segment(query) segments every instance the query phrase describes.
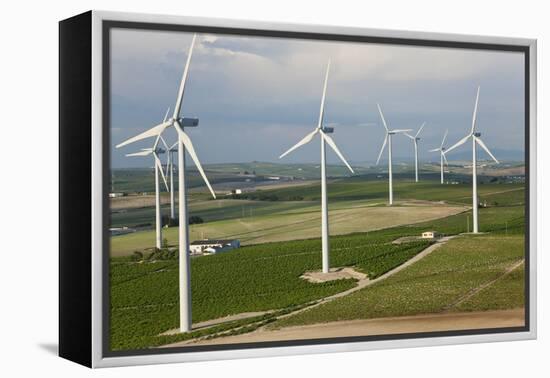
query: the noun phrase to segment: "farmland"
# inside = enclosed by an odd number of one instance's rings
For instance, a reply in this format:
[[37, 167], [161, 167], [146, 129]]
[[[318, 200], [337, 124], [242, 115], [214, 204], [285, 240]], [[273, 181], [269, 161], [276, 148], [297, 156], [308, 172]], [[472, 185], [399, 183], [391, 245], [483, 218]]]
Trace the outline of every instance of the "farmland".
[[[523, 259], [524, 255], [523, 235], [505, 236], [481, 235], [479, 236], [462, 236], [451, 241], [432, 254], [403, 271], [377, 284], [342, 298], [290, 317], [273, 324], [273, 328], [347, 320], [436, 313], [447, 311], [473, 311], [523, 307], [523, 276], [521, 267], [510, 274], [503, 276], [507, 268]], [[481, 291], [458, 306], [452, 306], [461, 298], [482, 285], [495, 280], [495, 284]], [[493, 301], [494, 296], [498, 297]]]
[[[190, 233], [191, 239], [211, 238], [238, 238], [243, 245], [307, 238], [320, 237], [320, 214], [318, 205], [311, 205], [306, 208], [293, 208], [294, 203], [290, 203], [286, 210], [280, 211], [285, 204], [281, 202], [277, 208], [279, 212], [269, 214], [209, 222], [190, 226]], [[466, 210], [463, 206], [444, 206], [433, 204], [387, 207], [377, 206], [367, 202], [354, 201], [338, 203], [330, 206], [331, 235], [349, 234], [355, 232], [361, 232], [390, 227], [395, 225], [415, 223], [448, 215], [456, 214]], [[154, 245], [154, 231], [142, 231], [111, 238], [111, 256], [121, 256], [130, 254], [145, 247]], [[163, 237], [167, 239], [169, 245], [174, 245], [177, 241], [177, 227], [164, 229]], [[268, 206], [262, 210], [268, 212]], [[465, 230], [466, 221], [462, 223]]]
[[[333, 294], [347, 290], [355, 285], [354, 280], [341, 280], [314, 285], [299, 278], [302, 273], [320, 268], [320, 239], [314, 239], [269, 243], [250, 246], [225, 254], [193, 258], [191, 266], [192, 272], [193, 323], [245, 312], [268, 312], [250, 319], [241, 320], [187, 334], [159, 335], [178, 326], [177, 260], [159, 260], [136, 263], [127, 258], [112, 258], [111, 263], [111, 346], [115, 349], [139, 348], [175, 342], [216, 332], [221, 329], [241, 326], [241, 332], [252, 331], [257, 327], [270, 324], [278, 327], [353, 318], [358, 314], [365, 317], [386, 316], [409, 313], [437, 312], [473, 288], [499, 276], [506, 267], [523, 257], [523, 206], [500, 206], [480, 209], [483, 230], [491, 234], [476, 236], [463, 236], [450, 242], [439, 251], [378, 284], [299, 315], [277, 322], [277, 315], [268, 311], [288, 311]], [[395, 245], [390, 242], [404, 235], [416, 235], [427, 228], [433, 228], [450, 235], [464, 231], [467, 212], [440, 219], [406, 226], [370, 232], [331, 237], [331, 266], [352, 266], [374, 278], [407, 260], [430, 244], [425, 241]], [[515, 307], [520, 302], [522, 294], [517, 295], [518, 281], [507, 282], [517, 276], [510, 274], [509, 278], [486, 290], [506, 291], [498, 302], [488, 306], [484, 300], [476, 304], [474, 296], [460, 305], [474, 310], [486, 307], [503, 308]], [[516, 293], [512, 303], [506, 302], [507, 293]], [[484, 253], [475, 252], [475, 246]]]
[[[318, 284], [309, 283], [299, 277], [304, 271], [320, 269], [320, 240], [312, 239], [244, 247], [230, 253], [191, 259], [193, 311], [193, 323], [244, 312], [261, 311], [286, 308], [303, 304], [354, 287], [354, 280], [341, 280]], [[177, 260], [171, 260], [136, 263], [120, 257], [111, 261], [111, 346], [115, 349], [141, 348], [156, 343], [156, 338], [160, 333], [178, 327], [178, 279]], [[373, 234], [359, 234], [331, 239], [332, 250], [331, 263], [335, 266], [354, 266], [374, 278], [409, 259], [428, 245], [427, 240], [399, 245], [387, 244], [394, 237], [392, 233], [380, 232]]]
[[[370, 181], [359, 178], [349, 178], [330, 182], [328, 186], [331, 226], [330, 230], [333, 235], [380, 229], [402, 224], [410, 224], [444, 217], [462, 212], [471, 202], [471, 186], [464, 184], [443, 186], [434, 181], [415, 184], [402, 180], [396, 180], [395, 187], [396, 206], [386, 207], [387, 186], [384, 182]], [[204, 218], [205, 224], [190, 226], [191, 239], [210, 238], [239, 238], [244, 245], [320, 236], [319, 186], [316, 184], [261, 191], [282, 198], [277, 201], [267, 201], [244, 199], [231, 199], [209, 200], [199, 197], [190, 201], [190, 213]], [[505, 211], [506, 206], [522, 206], [525, 194], [521, 184], [486, 184], [479, 187], [480, 201], [485, 201], [488, 206], [500, 206]], [[137, 249], [143, 249], [154, 244], [154, 234], [151, 230], [111, 238], [111, 249], [113, 257], [130, 254]], [[148, 223], [153, 219], [153, 208], [139, 208], [112, 215], [113, 226]], [[165, 229], [164, 236], [172, 246], [177, 241], [177, 229]], [[281, 199], [297, 196], [303, 197], [301, 201], [287, 201]], [[461, 223], [461, 231], [466, 231], [466, 214]], [[165, 204], [163, 208], [166, 215], [168, 208]], [[489, 218], [489, 222], [500, 221]], [[484, 228], [482, 219], [480, 227]], [[417, 202], [431, 200], [431, 202]]]
[[[254, 331], [259, 328], [274, 330], [297, 326], [335, 321], [420, 314], [457, 313], [518, 308], [523, 306], [523, 271], [520, 267], [507, 272], [511, 265], [520, 263], [524, 253], [523, 247], [525, 190], [522, 184], [487, 182], [479, 186], [480, 202], [486, 206], [479, 209], [480, 231], [488, 234], [458, 236], [431, 254], [380, 282], [318, 306], [312, 306], [316, 301], [356, 288], [357, 280], [351, 278], [312, 284], [300, 277], [304, 272], [320, 270], [321, 264], [320, 218], [320, 190], [318, 182], [303, 181], [298, 185], [267, 185], [263, 189], [213, 200], [201, 191], [191, 192], [189, 202], [190, 213], [203, 219], [204, 223], [190, 225], [190, 238], [238, 238], [244, 247], [224, 254], [191, 258], [193, 325], [215, 321], [212, 326], [198, 326], [188, 333], [169, 333], [179, 326], [177, 239], [177, 227], [164, 228], [163, 235], [172, 251], [148, 257], [154, 242], [154, 231], [146, 230], [111, 238], [110, 344], [113, 350], [140, 349], [193, 339], [235, 335]], [[394, 185], [395, 206], [387, 207], [387, 183], [368, 176], [355, 177], [333, 177], [328, 184], [330, 219], [331, 267], [351, 267], [374, 279], [408, 261], [430, 245], [430, 241], [418, 240], [397, 244], [391, 242], [404, 236], [416, 236], [429, 228], [447, 235], [457, 235], [471, 228], [471, 184], [440, 185], [435, 179], [411, 184], [410, 179], [396, 178]], [[150, 196], [130, 196], [113, 200], [112, 226], [150, 223], [154, 219]], [[223, 165], [217, 168], [218, 183], [232, 179], [227, 170], [234, 167]], [[163, 214], [169, 213], [166, 194], [163, 200]], [[135, 251], [141, 251], [143, 259], [131, 256]], [[314, 173], [307, 171], [303, 177], [308, 178]], [[264, 167], [266, 175], [272, 167]], [[216, 321], [229, 315], [226, 321]]]

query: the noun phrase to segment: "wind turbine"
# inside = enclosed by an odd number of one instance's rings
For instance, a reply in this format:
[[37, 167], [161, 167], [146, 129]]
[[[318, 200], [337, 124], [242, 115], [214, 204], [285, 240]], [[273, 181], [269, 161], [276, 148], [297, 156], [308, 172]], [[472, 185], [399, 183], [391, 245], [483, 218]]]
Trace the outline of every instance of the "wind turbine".
[[446, 149], [444, 146], [445, 141], [448, 133], [447, 129], [442, 140], [440, 147], [428, 151], [431, 152], [440, 152], [440, 168], [441, 184], [444, 184], [444, 163], [448, 165], [448, 162], [445, 155]]
[[330, 59], [328, 62], [324, 84], [317, 127], [296, 144], [278, 158], [282, 158], [299, 147], [308, 143], [318, 134], [320, 135], [321, 145], [321, 193], [322, 215], [322, 273], [328, 273], [330, 268], [329, 245], [328, 207], [327, 202], [326, 166], [326, 159], [325, 142], [329, 145], [352, 173], [355, 173], [338, 148], [333, 140], [328, 134], [333, 133], [334, 129], [323, 126], [324, 109], [330, 66]]
[[388, 163], [389, 185], [389, 204], [392, 205], [393, 203], [393, 189], [392, 166], [392, 136], [396, 134], [402, 133], [406, 133], [412, 131], [411, 129], [398, 129], [390, 130], [387, 125], [380, 106], [381, 105], [377, 104], [378, 110], [384, 127], [386, 132], [385, 138], [378, 157], [376, 165], [378, 165], [386, 144], [388, 144]]
[[196, 38], [196, 34], [194, 34], [189, 50], [178, 92], [172, 117], [166, 121], [138, 135], [123, 142], [116, 146], [118, 148], [140, 140], [159, 135], [168, 127], [174, 127], [178, 135], [178, 173], [179, 191], [178, 196], [179, 204], [179, 283], [180, 325], [181, 332], [187, 332], [191, 330], [192, 320], [190, 277], [189, 234], [188, 221], [187, 194], [185, 176], [185, 150], [189, 153], [199, 172], [214, 198], [217, 198], [206, 176], [192, 144], [191, 140], [184, 130], [184, 127], [193, 127], [198, 126], [198, 119], [194, 118], [181, 118], [180, 113], [194, 45]]
[[[170, 148], [164, 139], [161, 135], [159, 140], [161, 140], [166, 150], [167, 156], [167, 160], [166, 167], [168, 174], [169, 172], [170, 187], [169, 191], [170, 195], [170, 218], [175, 220], [175, 199], [174, 182], [174, 178], [173, 171], [174, 173], [173, 157], [173, 153], [177, 151], [178, 142], [174, 143]], [[165, 122], [170, 111], [170, 108], [168, 108], [165, 116], [164, 120]]]
[[156, 242], [155, 244], [157, 249], [162, 248], [162, 225], [160, 197], [160, 182], [159, 171], [167, 190], [169, 190], [163, 170], [161, 160], [160, 162], [159, 154], [165, 153], [165, 150], [158, 147], [160, 136], [159, 134], [152, 148], [147, 148], [143, 149], [139, 152], [127, 154], [125, 155], [128, 157], [147, 156], [152, 155], [154, 159], [155, 175], [155, 214]]
[[173, 171], [174, 173], [173, 154], [175, 152], [177, 152], [178, 142], [174, 143], [170, 148], [163, 139], [162, 139], [167, 151], [167, 168], [169, 173], [170, 189], [170, 218], [175, 220], [175, 199], [174, 182], [174, 178]]
[[446, 150], [447, 153], [465, 143], [471, 138], [472, 142], [472, 191], [473, 233], [478, 233], [478, 208], [477, 185], [477, 165], [476, 144], [480, 145], [498, 165], [499, 162], [480, 138], [481, 134], [482, 133], [476, 132], [476, 121], [480, 87], [478, 86], [474, 109], [473, 113], [471, 129], [468, 135], [463, 138], [453, 145], [453, 146]]
[[404, 133], [406, 136], [413, 140], [414, 147], [415, 161], [415, 182], [418, 182], [418, 142], [421, 138], [420, 139], [419, 135], [424, 127], [425, 125], [425, 121], [414, 136], [411, 135], [407, 132]]

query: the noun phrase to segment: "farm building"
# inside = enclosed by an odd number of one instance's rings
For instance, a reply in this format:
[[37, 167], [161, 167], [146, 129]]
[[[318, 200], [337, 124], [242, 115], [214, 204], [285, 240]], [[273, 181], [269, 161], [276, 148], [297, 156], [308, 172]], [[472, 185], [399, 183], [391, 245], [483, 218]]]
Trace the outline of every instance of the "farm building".
[[421, 238], [424, 239], [433, 239], [439, 237], [440, 235], [438, 232], [434, 231], [426, 231], [422, 233]]
[[218, 240], [216, 239], [206, 239], [202, 240], [193, 241], [190, 245], [190, 250], [191, 254], [214, 254], [231, 250], [240, 247], [240, 240], [236, 239]]

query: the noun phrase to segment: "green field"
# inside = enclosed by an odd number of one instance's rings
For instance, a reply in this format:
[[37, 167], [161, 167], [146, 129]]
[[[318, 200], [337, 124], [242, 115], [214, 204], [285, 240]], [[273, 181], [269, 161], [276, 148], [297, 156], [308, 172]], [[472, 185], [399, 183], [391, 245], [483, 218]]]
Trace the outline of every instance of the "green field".
[[[190, 238], [238, 238], [244, 246], [230, 253], [191, 258], [193, 323], [241, 313], [261, 312], [250, 319], [242, 319], [185, 334], [161, 335], [179, 325], [178, 296], [178, 265], [175, 251], [147, 258], [154, 243], [154, 232], [149, 230], [111, 238], [111, 303], [110, 344], [113, 350], [147, 348], [227, 330], [231, 332], [249, 332], [262, 325], [277, 327], [350, 319], [406, 315], [447, 311], [470, 311], [521, 307], [523, 303], [523, 269], [519, 268], [505, 275], [504, 271], [524, 257], [524, 185], [487, 183], [479, 186], [479, 198], [488, 205], [478, 211], [480, 231], [488, 234], [458, 236], [425, 258], [385, 280], [344, 297], [278, 321], [278, 316], [326, 297], [355, 287], [355, 280], [350, 279], [314, 284], [299, 278], [304, 272], [321, 269], [319, 184], [260, 191], [277, 200], [233, 199], [208, 200], [204, 194], [193, 195], [190, 203], [191, 215], [200, 215], [206, 223], [190, 226]], [[394, 240], [404, 236], [416, 236], [430, 228], [448, 236], [464, 233], [471, 222], [471, 188], [469, 184], [441, 185], [436, 181], [424, 181], [417, 184], [401, 179], [395, 181], [396, 206], [387, 207], [387, 183], [359, 177], [332, 180], [329, 184], [331, 267], [351, 266], [375, 278], [410, 259], [428, 246], [431, 242], [421, 240], [402, 244], [392, 244]], [[113, 215], [113, 224], [123, 225], [127, 222], [145, 223], [153, 219], [152, 208], [139, 208]], [[177, 228], [164, 229], [163, 235], [171, 248], [177, 247]], [[144, 252], [145, 259], [137, 263], [130, 256], [135, 250]], [[494, 280], [492, 284], [460, 302], [466, 294]]]
[[[210, 238], [239, 238], [243, 244], [250, 244], [315, 237], [320, 235], [320, 219], [319, 188], [317, 184], [292, 188], [286, 188], [267, 191], [282, 197], [300, 195], [305, 198], [301, 201], [261, 201], [232, 199], [212, 200], [195, 200], [190, 203], [191, 215], [201, 216], [207, 223], [191, 226], [190, 235], [192, 239]], [[415, 184], [405, 181], [395, 181], [395, 191], [397, 200], [405, 201], [413, 199], [422, 200], [445, 201], [447, 207], [440, 205], [417, 207], [413, 209], [399, 202], [391, 208], [386, 207], [387, 184], [378, 182], [352, 178], [329, 183], [331, 235], [380, 229], [399, 224], [419, 223], [424, 220], [444, 217], [463, 210], [451, 206], [468, 206], [471, 201], [471, 187], [467, 185], [441, 185], [435, 181]], [[489, 207], [480, 211], [480, 228], [492, 227], [493, 223], [502, 223], [502, 228], [506, 228], [506, 224], [491, 214], [490, 208], [496, 206], [504, 208], [513, 205], [521, 205], [524, 201], [525, 192], [522, 185], [516, 184], [480, 184], [479, 197], [481, 201], [486, 201]], [[113, 257], [130, 254], [137, 250], [143, 250], [154, 245], [154, 231], [150, 230], [111, 238], [111, 250]], [[138, 217], [136, 223], [146, 223], [147, 218], [151, 222], [153, 218], [153, 208], [131, 210], [113, 217], [121, 225], [129, 221], [130, 217]], [[164, 236], [170, 245], [177, 243], [177, 228], [165, 229]], [[466, 232], [467, 214], [465, 213], [460, 219], [457, 231]], [[515, 221], [522, 219], [523, 214], [519, 212]]]
[[454, 307], [452, 311], [474, 311], [495, 310], [515, 308], [519, 308], [524, 307], [525, 301], [525, 265], [522, 264], [510, 273], [501, 277], [494, 283], [488, 287], [483, 289], [478, 293], [467, 300]]
[[[193, 311], [193, 323], [244, 312], [282, 309], [302, 304], [354, 287], [354, 280], [339, 280], [316, 285], [299, 278], [305, 271], [321, 269], [320, 239], [312, 239], [244, 247], [229, 253], [191, 259]], [[113, 349], [128, 349], [141, 348], [159, 343], [157, 336], [163, 332], [178, 327], [178, 266], [176, 258], [171, 260], [136, 263], [123, 258], [111, 260], [111, 345]], [[375, 234], [359, 234], [331, 239], [331, 265], [336, 266], [354, 266], [374, 278], [409, 259], [427, 246], [430, 242], [422, 241], [397, 245], [387, 243], [394, 238], [393, 233], [380, 232]]]
[[[489, 231], [487, 235], [459, 237], [417, 263], [379, 284], [284, 321], [278, 326], [340, 319], [358, 316], [373, 317], [438, 311], [470, 290], [501, 274], [505, 267], [523, 257], [523, 206], [481, 208], [479, 217], [486, 221], [483, 231]], [[320, 239], [313, 239], [254, 245], [224, 254], [192, 258], [193, 321], [198, 322], [238, 313], [292, 308], [354, 287], [354, 280], [343, 280], [314, 285], [299, 278], [303, 272], [320, 268]], [[111, 346], [115, 349], [139, 348], [183, 340], [196, 334], [157, 336], [178, 326], [177, 260], [135, 263], [128, 258], [113, 258], [111, 264]], [[437, 220], [372, 232], [331, 237], [331, 266], [353, 266], [374, 278], [407, 260], [423, 249], [428, 242], [419, 242], [396, 245], [389, 242], [403, 236], [416, 235], [429, 227], [447, 234], [462, 233], [467, 214], [460, 214]], [[473, 303], [471, 309], [482, 308]], [[510, 287], [504, 279], [503, 285]], [[514, 283], [509, 290], [515, 290]], [[205, 331], [196, 332], [201, 336]]]
[[[346, 320], [401, 316], [442, 312], [447, 310], [468, 311], [515, 308], [523, 306], [523, 278], [522, 269], [518, 269], [509, 275], [503, 276], [506, 269], [524, 258], [524, 239], [522, 235], [507, 236], [482, 235], [478, 236], [462, 236], [454, 239], [423, 259], [404, 270], [381, 282], [351, 294], [274, 323], [273, 328]], [[456, 308], [451, 306], [474, 289], [502, 276], [501, 280], [483, 290]]]
[[[401, 200], [414, 199], [419, 200], [457, 202], [466, 203], [471, 202], [471, 194], [472, 188], [471, 184], [449, 184], [441, 185], [437, 180], [424, 180], [416, 183], [403, 179], [395, 179], [394, 184], [394, 200]], [[388, 183], [384, 180], [370, 180], [363, 177], [350, 177], [350, 178], [335, 180], [327, 185], [328, 198], [331, 202], [338, 201], [369, 200], [386, 200], [388, 195]], [[321, 193], [319, 184], [266, 190], [260, 191], [267, 196], [272, 195], [281, 200], [292, 198], [301, 197], [305, 200], [314, 201], [319, 201]], [[524, 184], [502, 184], [489, 183], [478, 186], [478, 194], [480, 201], [489, 200], [495, 193], [499, 195], [499, 199], [504, 196], [499, 194], [518, 192], [513, 195], [523, 192]], [[244, 198], [258, 194], [254, 192], [249, 194], [236, 195]]]

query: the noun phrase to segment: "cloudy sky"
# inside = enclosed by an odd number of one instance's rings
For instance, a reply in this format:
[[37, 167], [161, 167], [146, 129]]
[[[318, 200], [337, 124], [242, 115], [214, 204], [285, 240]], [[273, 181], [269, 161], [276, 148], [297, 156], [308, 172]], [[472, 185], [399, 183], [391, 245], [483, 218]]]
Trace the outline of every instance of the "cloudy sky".
[[[521, 53], [356, 43], [350, 43], [220, 35], [199, 35], [194, 51], [181, 115], [200, 117], [200, 127], [187, 130], [203, 163], [266, 161], [277, 161], [278, 156], [313, 129], [317, 122], [323, 83], [328, 57], [332, 60], [326, 103], [325, 124], [335, 127], [334, 139], [350, 162], [375, 161], [385, 134], [375, 105], [379, 102], [390, 128], [417, 128], [426, 121], [420, 148], [420, 159], [426, 161], [438, 159], [426, 150], [438, 147], [445, 130], [449, 129], [449, 144], [457, 141], [469, 131], [477, 86], [481, 86], [478, 116], [478, 128], [486, 144], [494, 151], [523, 151], [524, 135], [524, 61]], [[114, 145], [159, 123], [168, 107], [173, 107], [192, 35], [187, 33], [114, 29], [111, 41], [111, 107], [111, 141]], [[128, 158], [123, 155], [152, 145], [152, 139], [121, 148], [112, 148], [112, 167], [138, 167], [151, 165], [147, 158]], [[318, 139], [286, 157], [286, 162], [315, 162], [319, 160], [319, 143]], [[394, 156], [401, 157], [412, 156], [412, 142], [399, 136], [394, 139]], [[330, 151], [327, 161], [337, 164], [338, 158]], [[170, 141], [175, 141], [175, 132], [165, 134]]]

